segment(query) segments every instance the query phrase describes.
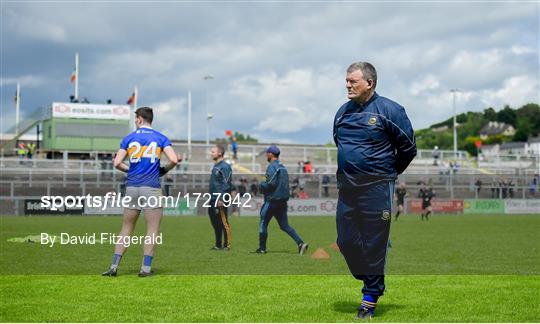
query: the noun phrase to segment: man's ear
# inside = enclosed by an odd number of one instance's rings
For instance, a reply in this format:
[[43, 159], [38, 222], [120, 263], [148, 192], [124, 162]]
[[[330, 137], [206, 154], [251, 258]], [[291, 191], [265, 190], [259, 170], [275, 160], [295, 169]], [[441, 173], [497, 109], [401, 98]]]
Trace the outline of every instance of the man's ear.
[[374, 87], [374, 81], [372, 79], [368, 79], [367, 81], [368, 85], [368, 88], [371, 89]]

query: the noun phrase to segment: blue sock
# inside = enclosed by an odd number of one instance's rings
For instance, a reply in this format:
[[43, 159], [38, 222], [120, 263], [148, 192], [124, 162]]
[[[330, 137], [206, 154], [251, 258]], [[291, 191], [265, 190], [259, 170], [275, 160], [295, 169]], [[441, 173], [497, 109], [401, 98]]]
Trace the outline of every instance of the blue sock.
[[122, 256], [121, 254], [114, 254], [113, 257], [111, 265], [111, 269], [112, 268], [116, 269], [118, 266], [121, 260]]
[[144, 255], [143, 261], [143, 265], [142, 265], [141, 269], [146, 272], [150, 272], [152, 260], [153, 260], [153, 256], [148, 255]]
[[363, 298], [361, 305], [361, 306], [371, 310], [373, 310], [375, 309], [378, 298], [378, 296], [368, 295], [364, 295]]

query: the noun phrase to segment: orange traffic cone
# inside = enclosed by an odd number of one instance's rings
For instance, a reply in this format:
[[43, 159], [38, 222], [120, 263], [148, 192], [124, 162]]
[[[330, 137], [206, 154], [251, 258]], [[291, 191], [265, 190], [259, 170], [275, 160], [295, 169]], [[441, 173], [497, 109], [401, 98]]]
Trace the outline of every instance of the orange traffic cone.
[[316, 250], [311, 256], [312, 259], [321, 260], [326, 259], [330, 259], [330, 256], [326, 250], [322, 248], [317, 248]]

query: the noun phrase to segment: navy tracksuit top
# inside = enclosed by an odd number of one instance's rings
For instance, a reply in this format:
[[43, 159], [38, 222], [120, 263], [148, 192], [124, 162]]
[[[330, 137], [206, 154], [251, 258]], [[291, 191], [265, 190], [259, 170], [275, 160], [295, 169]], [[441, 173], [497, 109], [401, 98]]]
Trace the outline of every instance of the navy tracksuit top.
[[261, 191], [263, 192], [265, 201], [287, 201], [289, 198], [289, 181], [287, 169], [283, 166], [279, 160], [273, 160], [268, 166], [266, 172], [266, 181], [261, 182], [260, 185]]
[[351, 100], [340, 107], [335, 116], [333, 132], [334, 140], [338, 150], [338, 167], [337, 174], [338, 188], [357, 188], [383, 180], [394, 181], [407, 167], [416, 155], [417, 151], [413, 129], [404, 109], [401, 105], [389, 99], [375, 93], [369, 101], [361, 105]]
[[[223, 196], [226, 192], [230, 194], [232, 187], [232, 170], [229, 164], [222, 160], [214, 165], [212, 169], [209, 185], [209, 194], [221, 193], [220, 200], [223, 200]], [[213, 202], [217, 200], [217, 195], [212, 195], [211, 200]]]

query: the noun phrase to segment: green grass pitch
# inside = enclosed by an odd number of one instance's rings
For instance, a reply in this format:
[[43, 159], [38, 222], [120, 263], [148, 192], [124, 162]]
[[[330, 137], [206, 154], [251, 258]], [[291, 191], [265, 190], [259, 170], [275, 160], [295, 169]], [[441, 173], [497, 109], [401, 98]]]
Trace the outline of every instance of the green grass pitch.
[[[207, 217], [166, 217], [162, 224], [164, 242], [157, 250], [153, 266], [157, 275], [148, 279], [136, 277], [142, 258], [141, 246], [130, 247], [121, 262], [118, 278], [103, 278], [98, 275], [109, 266], [112, 253], [111, 245], [58, 245], [51, 248], [37, 243], [11, 243], [8, 239], [46, 232], [57, 235], [64, 231], [73, 234], [117, 232], [121, 222], [121, 217], [34, 217], [0, 217], [1, 284], [0, 321], [5, 322], [116, 322], [352, 322], [361, 297], [361, 284], [350, 276], [341, 255], [329, 247], [335, 239], [335, 219], [331, 217], [290, 217], [290, 222], [310, 246], [310, 252], [321, 246], [331, 255], [329, 260], [313, 260], [308, 256], [297, 256], [295, 244], [273, 221], [269, 229], [268, 255], [256, 255], [248, 252], [256, 250], [258, 239], [258, 217], [230, 217], [233, 234], [233, 249], [229, 251], [210, 251], [213, 233]], [[436, 215], [428, 222], [421, 222], [417, 216], [407, 215], [392, 224], [391, 241], [387, 266], [387, 291], [380, 301], [373, 322], [540, 322], [540, 283], [540, 218], [536, 215]], [[144, 221], [140, 218], [136, 234], [144, 234]]]

